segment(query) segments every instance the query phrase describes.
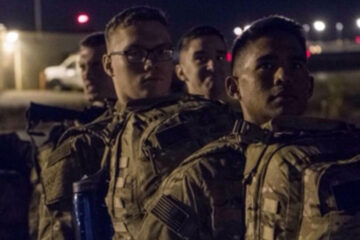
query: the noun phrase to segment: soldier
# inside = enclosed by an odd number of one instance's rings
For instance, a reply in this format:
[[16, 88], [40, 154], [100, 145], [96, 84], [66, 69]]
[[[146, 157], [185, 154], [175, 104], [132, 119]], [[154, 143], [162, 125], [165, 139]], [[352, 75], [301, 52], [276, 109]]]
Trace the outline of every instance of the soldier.
[[[184, 96], [170, 95], [170, 87], [173, 68], [173, 51], [166, 19], [161, 11], [146, 7], [136, 7], [125, 10], [114, 17], [108, 24], [106, 28], [107, 48], [108, 53], [104, 58], [104, 64], [107, 72], [113, 79], [118, 98], [117, 111], [114, 118], [114, 123], [118, 125], [118, 133], [113, 138], [115, 143], [111, 148], [111, 153], [108, 159], [110, 181], [106, 201], [114, 229], [114, 239], [132, 239], [140, 237], [138, 231], [142, 221], [145, 205], [155, 191], [162, 180], [166, 176], [173, 170], [182, 159], [211, 140], [230, 130], [232, 123], [231, 115], [221, 103], [194, 96]], [[209, 60], [209, 65], [213, 65], [213, 60]]]
[[102, 32], [98, 32], [90, 35], [85, 38], [80, 42], [79, 57], [79, 65], [81, 70], [82, 78], [84, 85], [84, 94], [86, 99], [91, 102], [93, 106], [104, 106], [104, 102], [108, 100], [116, 100], [116, 95], [112, 80], [105, 72], [102, 65], [102, 57], [106, 50], [105, 37]]
[[306, 47], [301, 26], [292, 20], [283, 17], [273, 16], [256, 21], [235, 41], [232, 52], [232, 75], [226, 79], [226, 87], [229, 94], [239, 101], [245, 118], [249, 123], [238, 121], [234, 128], [234, 133], [211, 143], [188, 158], [165, 180], [153, 200], [147, 207], [147, 215], [144, 220], [139, 235], [139, 239], [244, 239], [244, 197], [242, 185], [244, 165], [244, 152], [248, 143], [253, 139], [261, 139], [265, 136], [258, 126], [262, 125], [268, 121], [279, 116], [300, 115], [304, 112], [308, 99], [312, 96], [313, 82], [306, 65]]
[[[55, 174], [57, 168], [60, 172], [62, 167], [55, 165], [51, 168], [48, 161], [53, 157], [59, 155], [60, 150], [56, 147], [59, 143], [59, 140], [62, 135], [62, 142], [69, 138], [68, 143], [80, 145], [88, 142], [86, 141], [95, 141], [99, 146], [92, 152], [101, 157], [104, 146], [102, 142], [98, 139], [92, 139], [83, 132], [96, 131], [106, 125], [108, 119], [111, 114], [113, 105], [116, 97], [114, 87], [111, 78], [109, 78], [102, 67], [102, 57], [106, 50], [105, 36], [101, 31], [87, 36], [80, 42], [79, 56], [80, 54], [79, 62], [81, 70], [81, 76], [84, 83], [84, 96], [92, 104], [82, 112], [72, 114], [71, 119], [64, 118], [63, 123], [52, 129], [48, 139], [39, 149], [38, 160], [38, 172], [41, 176], [42, 184], [38, 184], [33, 193], [32, 202], [30, 208], [30, 234], [33, 239], [73, 239], [73, 233], [71, 215], [71, 199], [67, 199], [59, 202], [55, 201], [50, 203], [53, 197], [48, 194], [55, 192], [51, 187], [57, 184], [46, 182], [51, 176]], [[93, 173], [100, 168], [100, 160], [86, 164], [84, 162], [81, 170], [88, 173]], [[41, 206], [39, 210], [39, 197], [42, 188], [46, 189], [41, 198]], [[96, 124], [89, 124], [96, 119]], [[54, 173], [53, 171], [54, 167], [56, 168]]]
[[179, 62], [175, 67], [177, 76], [181, 81], [185, 83], [188, 93], [201, 95], [209, 99], [219, 99], [226, 100], [225, 85], [225, 77], [229, 74], [230, 66], [226, 59], [227, 53], [227, 46], [223, 34], [215, 28], [210, 26], [199, 26], [191, 29], [182, 36], [178, 44]]

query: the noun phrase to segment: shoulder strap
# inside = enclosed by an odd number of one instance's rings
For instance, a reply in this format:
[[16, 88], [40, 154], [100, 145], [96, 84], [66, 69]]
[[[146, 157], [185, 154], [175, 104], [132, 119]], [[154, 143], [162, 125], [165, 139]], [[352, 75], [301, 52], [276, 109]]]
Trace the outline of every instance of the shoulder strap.
[[115, 115], [112, 122], [107, 125], [103, 132], [107, 139], [104, 152], [103, 157], [101, 161], [101, 169], [109, 169], [110, 165], [110, 157], [111, 149], [116, 140], [116, 136], [120, 134], [124, 131], [124, 127], [127, 122], [133, 113], [125, 112], [123, 114], [119, 115]]

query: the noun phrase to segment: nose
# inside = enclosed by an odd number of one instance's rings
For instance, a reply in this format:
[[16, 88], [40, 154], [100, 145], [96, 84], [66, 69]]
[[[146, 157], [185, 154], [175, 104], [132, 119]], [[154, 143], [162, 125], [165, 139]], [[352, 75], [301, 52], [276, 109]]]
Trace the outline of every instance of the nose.
[[285, 84], [289, 83], [290, 79], [289, 72], [290, 71], [285, 68], [287, 67], [280, 67], [275, 71], [274, 76], [274, 85], [278, 85]]
[[151, 70], [152, 69], [154, 64], [152, 59], [148, 56], [145, 60], [144, 65], [144, 70], [147, 71]]

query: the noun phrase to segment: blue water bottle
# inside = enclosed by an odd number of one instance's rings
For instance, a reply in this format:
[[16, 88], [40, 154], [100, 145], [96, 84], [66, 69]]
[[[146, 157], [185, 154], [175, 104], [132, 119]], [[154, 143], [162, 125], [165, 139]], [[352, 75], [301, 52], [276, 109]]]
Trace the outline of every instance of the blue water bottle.
[[73, 183], [73, 211], [76, 240], [97, 240], [101, 239], [108, 240], [112, 239], [113, 231], [110, 218], [107, 211], [104, 199], [104, 189], [106, 189], [105, 185], [106, 181], [104, 181], [104, 172], [100, 171], [90, 177], [86, 176], [83, 179], [77, 182]]

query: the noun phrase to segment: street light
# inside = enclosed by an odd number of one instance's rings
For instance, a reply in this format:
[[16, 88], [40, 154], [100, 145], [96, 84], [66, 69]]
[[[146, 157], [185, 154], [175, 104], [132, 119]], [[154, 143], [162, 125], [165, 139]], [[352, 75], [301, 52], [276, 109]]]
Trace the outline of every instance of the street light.
[[17, 41], [19, 36], [18, 33], [19, 32], [13, 31], [9, 31], [11, 32], [7, 33], [6, 37], [6, 41], [12, 43], [16, 42]]
[[337, 31], [337, 36], [339, 40], [342, 40], [342, 35], [344, 27], [344, 26], [341, 22], [337, 22], [335, 25], [335, 27]]
[[340, 32], [342, 31], [344, 27], [342, 23], [341, 22], [337, 22], [335, 26], [336, 30]]
[[356, 20], [356, 24], [359, 29], [360, 27], [360, 18], [359, 18]]
[[14, 70], [15, 88], [17, 89], [21, 89], [23, 88], [22, 79], [22, 66], [21, 47], [19, 39], [19, 33], [16, 31], [11, 31], [7, 33], [6, 34], [5, 39], [3, 47], [4, 51], [10, 54], [11, 53], [13, 54], [14, 64]]
[[326, 24], [322, 21], [318, 20], [314, 22], [313, 25], [314, 29], [319, 32], [323, 32], [326, 28]]
[[235, 27], [233, 31], [235, 35], [239, 36], [240, 35], [242, 34], [243, 30], [242, 31], [241, 27]]
[[4, 43], [3, 47], [4, 51], [8, 52], [9, 53], [14, 51], [16, 42], [17, 42], [19, 36], [17, 31], [11, 31], [6, 34]]

